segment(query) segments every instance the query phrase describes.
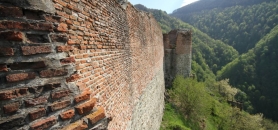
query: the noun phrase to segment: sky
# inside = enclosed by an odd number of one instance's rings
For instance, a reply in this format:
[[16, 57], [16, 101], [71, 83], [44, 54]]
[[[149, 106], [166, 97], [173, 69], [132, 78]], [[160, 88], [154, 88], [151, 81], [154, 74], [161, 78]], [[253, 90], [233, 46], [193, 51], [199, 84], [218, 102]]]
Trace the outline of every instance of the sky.
[[167, 12], [169, 14], [173, 12], [174, 10], [191, 3], [199, 0], [171, 0], [171, 2], [170, 2], [167, 0], [127, 0], [134, 5], [137, 4], [141, 4], [147, 7], [148, 8], [156, 9], [160, 9]]

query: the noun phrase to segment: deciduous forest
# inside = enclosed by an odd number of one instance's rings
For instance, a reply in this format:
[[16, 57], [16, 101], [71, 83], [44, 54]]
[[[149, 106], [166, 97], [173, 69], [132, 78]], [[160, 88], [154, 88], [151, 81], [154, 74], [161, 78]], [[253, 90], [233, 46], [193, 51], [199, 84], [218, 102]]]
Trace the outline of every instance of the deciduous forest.
[[[175, 10], [172, 14], [168, 15], [165, 11], [153, 9], [149, 9], [142, 5], [135, 5], [138, 9], [152, 13], [161, 26], [164, 33], [166, 33], [173, 29], [184, 28], [191, 29], [193, 33], [192, 58], [192, 72], [196, 77], [195, 79], [185, 78], [178, 75], [171, 88], [167, 90], [168, 96], [161, 129], [179, 129], [183, 130], [192, 129], [223, 129], [227, 130], [242, 129], [252, 130], [257, 129], [278, 129], [277, 123], [278, 119], [278, 45], [278, 0], [272, 0], [201, 0], [194, 3]], [[234, 107], [229, 100], [242, 105], [242, 112], [238, 107]]]

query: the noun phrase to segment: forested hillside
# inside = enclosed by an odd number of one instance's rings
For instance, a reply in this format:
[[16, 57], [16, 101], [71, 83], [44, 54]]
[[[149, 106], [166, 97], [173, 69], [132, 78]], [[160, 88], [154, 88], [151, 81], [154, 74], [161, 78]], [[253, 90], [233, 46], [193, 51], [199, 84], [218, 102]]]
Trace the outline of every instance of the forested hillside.
[[168, 32], [172, 29], [177, 29], [182, 28], [191, 29], [193, 33], [193, 42], [192, 46], [193, 54], [192, 70], [195, 71], [196, 74], [199, 81], [203, 81], [208, 78], [214, 78], [214, 74], [210, 71], [213, 71], [215, 74], [217, 70], [219, 70], [225, 65], [234, 59], [238, 57], [238, 52], [230, 46], [218, 40], [214, 40], [204, 33], [190, 25], [181, 21], [181, 20], [171, 17], [165, 12], [160, 10], [152, 9], [148, 9], [142, 5], [136, 5], [135, 7], [145, 11], [151, 12], [155, 18], [159, 23], [164, 33]]
[[[255, 47], [232, 62], [225, 66], [222, 70], [218, 72], [218, 78], [221, 79], [229, 78], [232, 85], [235, 86], [243, 91], [236, 96], [238, 100], [245, 102], [245, 108], [249, 111], [255, 113], [263, 113], [267, 117], [272, 119], [278, 121], [278, 60], [278, 24], [271, 32], [259, 41]], [[247, 103], [251, 100], [251, 104]]]
[[[175, 11], [172, 16], [179, 18], [184, 21], [192, 25], [207, 34], [211, 37], [222, 41], [232, 46], [241, 54], [246, 52], [250, 49], [254, 47], [257, 42], [268, 33], [270, 32], [270, 30], [278, 24], [278, 0], [263, 0], [265, 1], [257, 0], [219, 0], [201, 0], [201, 1], [191, 5], [186, 6]], [[206, 7], [197, 8], [196, 5], [202, 5]], [[194, 10], [190, 9], [195, 6]], [[210, 8], [211, 5], [214, 8]]]
[[[193, 33], [193, 55], [192, 70], [197, 76], [199, 83], [191, 79], [183, 79], [181, 76], [176, 78], [171, 89], [169, 89], [169, 98], [170, 102], [166, 104], [166, 107], [161, 130], [176, 129], [182, 130], [195, 129], [206, 129], [210, 130], [217, 129], [223, 129], [227, 130], [242, 129], [246, 130], [263, 129], [271, 130], [278, 129], [278, 124], [265, 118], [270, 118], [277, 122], [278, 114], [278, 79], [278, 25], [276, 25], [277, 3], [273, 2], [269, 3], [256, 0], [230, 0], [232, 1], [207, 0], [207, 2], [216, 1], [221, 3], [214, 5], [208, 5], [214, 8], [214, 6], [223, 7], [196, 13], [193, 11], [189, 13], [196, 21], [191, 23], [194, 27], [176, 18], [171, 17], [161, 10], [149, 9], [141, 5], [136, 5], [137, 8], [152, 13], [161, 26], [164, 33], [168, 32], [172, 29], [183, 28], [191, 29]], [[255, 115], [251, 115], [227, 104], [227, 100], [233, 100], [242, 101], [244, 106], [244, 110], [251, 113], [256, 113]], [[241, 57], [233, 47], [240, 51]], [[213, 76], [217, 71], [217, 77]], [[237, 2], [235, 7], [233, 2]], [[197, 28], [203, 29], [199, 31]], [[204, 30], [207, 34], [203, 33]]]

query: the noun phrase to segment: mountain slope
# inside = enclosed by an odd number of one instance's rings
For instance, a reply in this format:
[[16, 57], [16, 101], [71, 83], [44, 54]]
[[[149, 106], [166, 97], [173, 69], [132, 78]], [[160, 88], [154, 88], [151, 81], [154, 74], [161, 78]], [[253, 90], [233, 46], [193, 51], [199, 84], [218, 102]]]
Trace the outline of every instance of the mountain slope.
[[[263, 1], [253, 0], [244, 0], [236, 4], [240, 0], [229, 0], [231, 1], [223, 0], [219, 2], [219, 0], [203, 0], [198, 3], [206, 7], [204, 9], [200, 9], [190, 10], [190, 8], [195, 7], [196, 4], [186, 6], [175, 11], [172, 16], [179, 18], [188, 23], [199, 29], [213, 38], [218, 39], [234, 47], [241, 54], [246, 52], [250, 49], [254, 47], [257, 42], [264, 36], [274, 27], [278, 24], [278, 0], [267, 0]], [[214, 3], [214, 8], [209, 8], [212, 3]], [[207, 1], [210, 4], [204, 5]], [[232, 2], [235, 4], [228, 4]], [[224, 6], [225, 4], [230, 6]]]
[[277, 45], [278, 37], [278, 25], [272, 29], [270, 33], [260, 40], [254, 48], [250, 50], [245, 54], [244, 54], [227, 65], [220, 71], [218, 73], [218, 79], [222, 79], [229, 78], [232, 85], [242, 90], [245, 93], [240, 93], [237, 95], [238, 99], [246, 102], [250, 100], [255, 110], [252, 111], [252, 106], [246, 106], [248, 110], [253, 112], [257, 113], [258, 112], [263, 113], [267, 117], [272, 119], [278, 121], [278, 87], [278, 43]]
[[206, 79], [210, 78], [214, 78], [214, 74], [210, 71], [213, 71], [215, 74], [217, 70], [219, 70], [225, 65], [237, 57], [238, 57], [238, 52], [230, 46], [218, 40], [214, 40], [204, 33], [190, 25], [168, 15], [164, 11], [152, 9], [148, 9], [142, 5], [135, 5], [136, 8], [141, 9], [142, 9], [151, 13], [152, 13], [155, 18], [159, 23], [164, 33], [168, 32], [173, 29], [183, 28], [190, 29], [192, 30], [193, 34], [193, 42], [192, 46], [193, 56], [192, 70], [196, 73], [197, 76], [199, 81], [203, 81]]

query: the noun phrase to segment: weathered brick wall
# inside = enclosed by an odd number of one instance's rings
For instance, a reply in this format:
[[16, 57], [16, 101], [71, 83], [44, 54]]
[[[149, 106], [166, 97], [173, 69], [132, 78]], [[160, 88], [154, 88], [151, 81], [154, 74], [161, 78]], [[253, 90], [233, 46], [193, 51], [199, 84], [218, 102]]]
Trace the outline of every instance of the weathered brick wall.
[[[162, 117], [164, 85], [163, 64], [163, 45], [161, 29], [153, 17], [148, 14], [137, 11], [133, 6], [121, 0], [120, 5], [117, 0], [6, 0], [0, 0], [0, 129], [20, 129], [85, 129], [91, 128], [126, 129], [158, 129]], [[151, 125], [140, 125], [142, 124], [153, 124]]]
[[164, 62], [165, 66], [164, 65], [166, 87], [170, 87], [172, 84], [172, 82], [176, 75], [181, 75], [185, 77], [186, 77], [190, 76], [191, 68], [192, 47], [192, 35], [190, 30], [173, 30], [168, 33], [169, 34], [164, 34], [163, 36], [165, 52]]

